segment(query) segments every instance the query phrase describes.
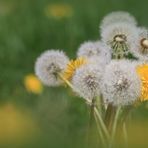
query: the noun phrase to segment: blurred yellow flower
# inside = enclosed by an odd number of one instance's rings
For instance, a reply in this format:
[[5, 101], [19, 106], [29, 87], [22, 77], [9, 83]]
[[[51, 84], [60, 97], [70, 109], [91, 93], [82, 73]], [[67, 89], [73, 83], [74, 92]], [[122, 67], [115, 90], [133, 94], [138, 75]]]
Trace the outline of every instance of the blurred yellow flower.
[[73, 10], [71, 6], [67, 4], [49, 4], [45, 9], [45, 13], [47, 17], [52, 17], [56, 19], [59, 19], [71, 17], [73, 14]]
[[24, 112], [19, 111], [16, 107], [9, 103], [0, 107], [0, 144], [4, 143], [15, 142], [21, 142], [25, 140], [27, 138], [28, 141], [33, 135], [33, 138], [38, 131], [39, 133], [37, 126], [34, 121], [31, 117], [31, 115], [23, 111]]
[[141, 92], [142, 90], [140, 100], [143, 101], [144, 101], [148, 100], [148, 64], [145, 64], [137, 66], [137, 69], [136, 69], [139, 76], [142, 82], [142, 87], [141, 90], [142, 88]]
[[72, 77], [76, 69], [85, 64], [86, 64], [87, 60], [85, 58], [81, 57], [75, 60], [71, 60], [68, 64], [65, 71], [64, 70], [63, 76], [66, 80], [70, 80]]
[[15, 7], [13, 6], [15, 5], [9, 2], [0, 2], [0, 15], [3, 15], [1, 16], [6, 15], [7, 15], [12, 13]]
[[24, 83], [25, 87], [29, 93], [30, 92], [31, 92], [35, 94], [41, 94], [43, 90], [43, 87], [41, 83], [35, 75], [31, 74], [27, 75], [24, 79]]

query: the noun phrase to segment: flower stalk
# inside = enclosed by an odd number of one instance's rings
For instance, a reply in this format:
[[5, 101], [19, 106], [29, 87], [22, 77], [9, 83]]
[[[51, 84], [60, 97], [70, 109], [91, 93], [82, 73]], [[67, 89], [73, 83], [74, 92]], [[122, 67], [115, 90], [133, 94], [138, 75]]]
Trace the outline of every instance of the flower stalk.
[[111, 137], [110, 142], [110, 148], [112, 148], [114, 144], [115, 137], [117, 126], [118, 121], [121, 109], [121, 107], [118, 107], [116, 112], [113, 124], [112, 129]]

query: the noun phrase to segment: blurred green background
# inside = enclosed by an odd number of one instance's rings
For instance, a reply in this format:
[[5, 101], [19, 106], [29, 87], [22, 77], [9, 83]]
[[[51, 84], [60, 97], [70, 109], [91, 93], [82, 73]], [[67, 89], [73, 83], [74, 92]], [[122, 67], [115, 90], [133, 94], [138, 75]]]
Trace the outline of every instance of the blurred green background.
[[[80, 43], [89, 40], [95, 40], [99, 39], [99, 24], [104, 15], [115, 10], [124, 10], [133, 14], [137, 19], [140, 25], [148, 26], [147, 11], [148, 13], [148, 0], [64, 0], [0, 0], [0, 147], [13, 147], [26, 148], [30, 147], [49, 148], [86, 148], [86, 140], [88, 121], [89, 117], [88, 116], [87, 107], [81, 100], [76, 98], [71, 91], [66, 88], [52, 88], [44, 87], [42, 93], [36, 94], [29, 92], [24, 84], [27, 75], [34, 74], [34, 64], [36, 59], [41, 53], [47, 49], [63, 49], [70, 58], [75, 58], [77, 48], [79, 47]], [[148, 138], [148, 104], [144, 103], [135, 109], [132, 115], [133, 119], [131, 128], [129, 130], [130, 141], [131, 147], [148, 147], [147, 136]], [[96, 147], [94, 143], [94, 148]]]

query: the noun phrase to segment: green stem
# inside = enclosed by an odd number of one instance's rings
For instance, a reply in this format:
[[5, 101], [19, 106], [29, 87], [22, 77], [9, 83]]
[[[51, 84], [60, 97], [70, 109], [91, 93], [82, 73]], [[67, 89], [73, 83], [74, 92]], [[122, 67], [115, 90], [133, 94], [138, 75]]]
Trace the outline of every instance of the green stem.
[[128, 116], [132, 110], [133, 108], [133, 106], [128, 106], [124, 108], [123, 114], [121, 120], [121, 124], [122, 124], [127, 120]]
[[126, 126], [127, 120], [130, 113], [133, 108], [133, 106], [128, 106], [124, 108], [124, 111], [120, 122], [122, 122], [120, 124], [123, 130], [123, 134], [124, 142], [126, 148], [128, 147], [128, 136]]
[[94, 115], [94, 111], [95, 103], [96, 99], [94, 98], [93, 97], [92, 102], [90, 108], [90, 126], [92, 126], [92, 123]]
[[113, 124], [114, 116], [115, 118], [116, 107], [115, 107], [111, 104], [109, 104], [106, 111], [105, 117], [104, 121], [105, 119], [105, 123], [107, 128], [110, 133], [111, 131], [111, 129]]
[[94, 98], [93, 98], [91, 103], [89, 107], [90, 107], [90, 116], [88, 130], [88, 134], [87, 138], [88, 144], [88, 148], [92, 147], [92, 143], [91, 145], [93, 139], [91, 138], [92, 136], [92, 131], [94, 116], [94, 108], [96, 99]]
[[118, 120], [120, 113], [121, 107], [118, 107], [116, 112], [115, 117], [113, 124], [112, 131], [110, 144], [110, 148], [112, 148], [113, 144], [114, 144], [114, 140], [116, 132]]
[[96, 107], [95, 106], [94, 111], [97, 117], [100, 124], [100, 126], [104, 134], [108, 141], [109, 141], [110, 137], [110, 136], [107, 129], [101, 116]]
[[126, 123], [124, 121], [123, 126], [123, 130], [124, 142], [126, 148], [128, 147], [128, 136], [126, 127]]
[[95, 113], [94, 115], [95, 119], [97, 128], [101, 141], [104, 148], [108, 146], [107, 145], [105, 141], [105, 139], [103, 135], [102, 131], [99, 125], [100, 125], [98, 121], [98, 119]]
[[103, 102], [103, 96], [100, 94], [101, 95], [96, 97], [96, 102], [97, 106], [96, 106], [102, 117], [105, 111], [105, 108]]
[[[73, 90], [76, 90], [76, 88], [74, 88], [74, 86], [66, 79], [65, 79], [61, 73], [58, 73], [59, 78], [64, 81], [67, 85], [68, 86]], [[89, 104], [90, 104], [90, 100], [85, 98], [86, 103]]]
[[[98, 120], [100, 124], [100, 128], [101, 126], [103, 133], [104, 131], [104, 134], [108, 141], [109, 141], [110, 137], [110, 136], [105, 125], [101, 116], [97, 109], [94, 105], [94, 101], [92, 106], [91, 104], [91, 113], [92, 111], [95, 115], [95, 119], [97, 117]], [[74, 89], [73, 85], [66, 79], [64, 78], [62, 74], [59, 73], [58, 75], [60, 79], [64, 81], [71, 89]], [[90, 102], [87, 98], [86, 101], [89, 105], [90, 103]], [[92, 118], [91, 116], [90, 119], [90, 123], [92, 119]]]
[[61, 73], [58, 73], [59, 78], [65, 82], [71, 89], [73, 89], [73, 85], [66, 79], [65, 79]]

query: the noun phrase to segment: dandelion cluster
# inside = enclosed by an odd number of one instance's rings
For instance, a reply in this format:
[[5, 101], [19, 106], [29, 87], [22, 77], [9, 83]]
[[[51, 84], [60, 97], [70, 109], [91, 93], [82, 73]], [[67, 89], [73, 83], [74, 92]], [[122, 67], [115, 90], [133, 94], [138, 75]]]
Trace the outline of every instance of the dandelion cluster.
[[[45, 85], [52, 86], [58, 86], [64, 84], [68, 85], [76, 95], [84, 99], [91, 107], [91, 113], [93, 110], [94, 114], [89, 114], [95, 116], [96, 123], [100, 122], [99, 126], [100, 126], [99, 132], [103, 133], [104, 139], [106, 139], [112, 143], [115, 133], [118, 118], [121, 113], [125, 110], [127, 106], [131, 108], [135, 107], [136, 102], [142, 102], [148, 100], [148, 36], [148, 30], [144, 27], [138, 26], [136, 19], [132, 15], [127, 12], [120, 11], [118, 12], [113, 12], [104, 17], [101, 23], [100, 27], [101, 39], [94, 41], [89, 41], [82, 43], [79, 47], [77, 51], [75, 60], [70, 60], [62, 51], [56, 50], [49, 50], [44, 52], [37, 60], [35, 66], [35, 70], [36, 74], [39, 78]], [[105, 115], [100, 114], [101, 108], [104, 108], [105, 112], [104, 111]], [[104, 145], [104, 140], [102, 140], [102, 145]]]

